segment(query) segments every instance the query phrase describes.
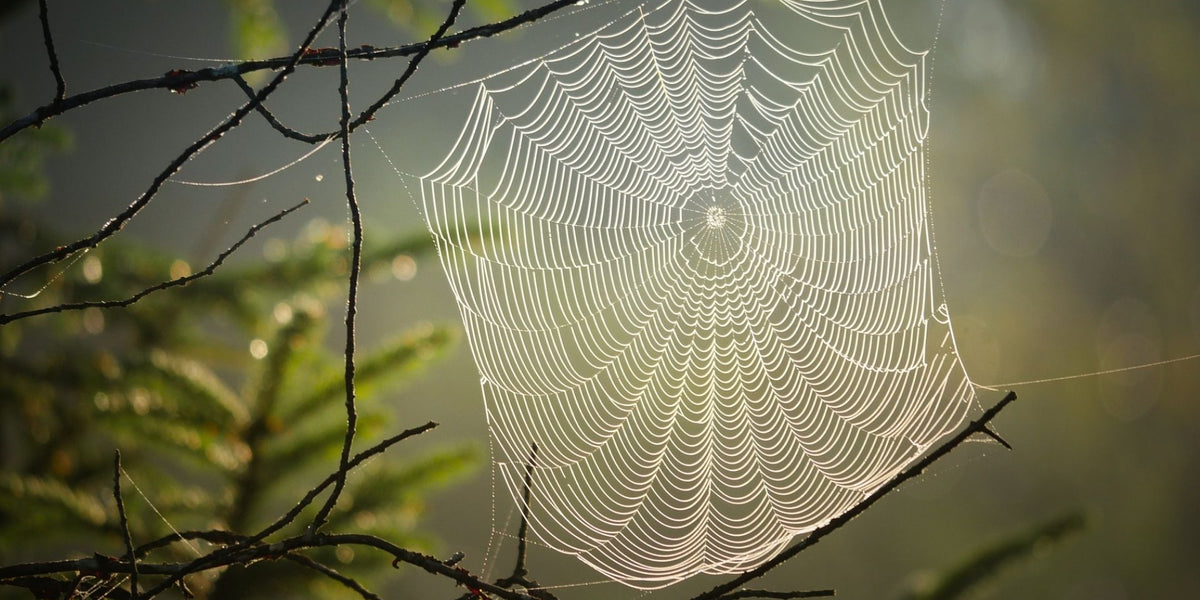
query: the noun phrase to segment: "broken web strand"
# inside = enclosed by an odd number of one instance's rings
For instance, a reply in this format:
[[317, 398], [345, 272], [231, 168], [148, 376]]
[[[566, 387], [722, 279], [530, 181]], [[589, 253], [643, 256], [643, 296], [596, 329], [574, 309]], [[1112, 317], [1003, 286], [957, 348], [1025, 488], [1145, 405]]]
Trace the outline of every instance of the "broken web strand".
[[758, 565], [791, 539], [847, 509], [960, 422], [974, 393], [954, 352], [947, 317], [934, 291], [922, 146], [927, 128], [922, 56], [899, 45], [877, 2], [784, 2], [783, 6], [826, 38], [826, 48], [805, 51], [758, 19], [750, 5], [674, 2], [630, 13], [580, 41], [506, 72], [509, 84], [484, 78], [454, 149], [421, 183], [422, 207], [462, 314], [469, 344], [481, 374], [498, 467], [514, 497], [519, 491], [525, 451], [533, 441], [541, 447], [532, 528], [543, 544], [576, 555], [611, 578], [652, 589], [699, 572], [726, 573]]

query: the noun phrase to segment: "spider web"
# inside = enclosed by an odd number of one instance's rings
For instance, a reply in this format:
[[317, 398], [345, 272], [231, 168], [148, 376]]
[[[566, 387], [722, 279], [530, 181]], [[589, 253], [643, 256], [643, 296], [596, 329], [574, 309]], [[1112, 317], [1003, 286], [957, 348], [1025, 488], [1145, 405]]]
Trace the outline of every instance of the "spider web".
[[538, 59], [476, 83], [476, 96], [457, 141], [439, 166], [421, 178], [422, 208], [459, 307], [481, 382], [499, 472], [518, 503], [532, 446], [538, 446], [529, 524], [536, 539], [634, 587], [657, 588], [696, 574], [742, 572], [772, 557], [795, 536], [813, 530], [855, 505], [963, 420], [974, 393], [956, 353], [937, 275], [925, 193], [925, 55], [907, 49], [897, 38], [878, 0], [783, 0], [769, 3], [668, 1], [628, 12], [603, 28]]

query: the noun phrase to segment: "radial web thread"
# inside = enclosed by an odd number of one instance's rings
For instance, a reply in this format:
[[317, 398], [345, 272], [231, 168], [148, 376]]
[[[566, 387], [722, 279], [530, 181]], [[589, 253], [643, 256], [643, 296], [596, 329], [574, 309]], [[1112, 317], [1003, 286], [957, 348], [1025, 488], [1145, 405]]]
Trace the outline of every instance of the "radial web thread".
[[739, 573], [772, 557], [794, 537], [820, 526], [860, 501], [963, 420], [974, 393], [956, 353], [937, 279], [925, 193], [925, 56], [900, 43], [877, 0], [785, 0], [773, 2], [691, 2], [674, 0], [632, 10], [603, 28], [517, 69], [478, 82], [474, 103], [455, 145], [437, 168], [421, 178], [421, 203], [462, 316], [481, 381], [500, 477], [518, 502], [530, 447], [538, 445], [530, 522], [536, 540], [577, 557], [613, 579], [641, 588], [660, 587], [698, 573]]

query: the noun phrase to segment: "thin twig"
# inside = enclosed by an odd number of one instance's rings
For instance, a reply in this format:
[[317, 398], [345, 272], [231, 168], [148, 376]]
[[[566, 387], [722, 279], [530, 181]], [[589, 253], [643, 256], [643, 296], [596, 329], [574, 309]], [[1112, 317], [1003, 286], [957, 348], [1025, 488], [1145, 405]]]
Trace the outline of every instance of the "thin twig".
[[510, 600], [532, 600], [529, 595], [500, 587], [482, 580], [462, 567], [448, 565], [435, 557], [406, 549], [378, 537], [362, 534], [338, 534], [334, 535], [318, 535], [316, 539], [324, 545], [363, 545], [377, 548], [394, 556], [394, 563], [404, 562], [421, 568], [432, 574], [444, 576], [472, 589], [477, 590]]
[[[1, 581], [3, 585], [27, 589], [34, 598], [78, 598], [78, 577], [72, 581], [66, 581], [59, 579], [47, 577], [17, 577], [9, 579]], [[120, 598], [120, 593], [110, 593], [107, 597]]]
[[199, 279], [213, 275], [226, 259], [264, 228], [276, 222], [309, 203], [309, 199], [306, 198], [299, 203], [251, 227], [241, 238], [220, 254], [204, 269], [198, 272], [161, 283], [144, 289], [125, 299], [115, 300], [66, 303], [43, 308], [10, 314], [0, 314], [0, 325], [32, 316], [93, 308], [108, 308], [127, 307], [156, 292], [188, 284]]
[[921, 474], [924, 470], [975, 434], [982, 432], [991, 420], [1009, 404], [1016, 399], [1016, 394], [1012, 391], [957, 434], [939, 446], [919, 461], [895, 476], [885, 484], [846, 512], [835, 518], [825, 525], [814, 530], [806, 537], [763, 564], [707, 591], [692, 598], [692, 600], [724, 600], [736, 589], [751, 581], [756, 580], [801, 552], [814, 545], [830, 533], [839, 529], [864, 512], [882, 498], [905, 482]]
[[254, 98], [239, 108], [222, 123], [194, 142], [178, 155], [154, 179], [148, 189], [123, 211], [108, 221], [94, 234], [33, 258], [10, 270], [0, 276], [0, 289], [18, 277], [37, 267], [61, 260], [85, 248], [94, 248], [101, 242], [119, 231], [155, 197], [161, 186], [189, 160], [206, 147], [242, 123], [245, 116], [274, 92], [283, 81], [293, 72], [319, 32], [324, 28], [338, 4], [338, 0], [333, 0], [286, 65]]
[[[426, 42], [417, 46], [416, 52], [399, 78], [394, 81], [392, 87], [351, 122], [348, 129], [320, 134], [305, 134], [285, 125], [261, 103], [256, 109], [276, 131], [288, 138], [313, 144], [323, 142], [333, 138], [346, 136], [362, 125], [372, 120], [377, 112], [397, 95], [408, 80], [416, 71], [419, 65], [433, 49], [439, 47], [439, 42], [456, 20], [467, 0], [455, 0], [447, 17], [442, 24]], [[241, 89], [249, 95], [253, 95], [253, 90], [244, 79], [239, 75], [234, 78]], [[345, 52], [345, 58], [352, 58], [351, 52]], [[339, 54], [338, 61], [342, 60], [344, 54]]]
[[516, 585], [520, 585], [528, 590], [530, 595], [540, 600], [557, 600], [553, 594], [540, 588], [540, 584], [536, 581], [528, 578], [528, 571], [526, 565], [528, 528], [532, 498], [532, 480], [537, 458], [538, 447], [535, 443], [531, 445], [531, 450], [526, 467], [522, 491], [521, 518], [517, 536], [518, 542], [516, 559], [513, 571], [509, 577], [497, 580], [496, 585], [509, 589]]
[[1013, 450], [1012, 446], [994, 430], [985, 426], [981, 431], [981, 432], [1001, 445], [1008, 450]]
[[122, 471], [120, 450], [116, 449], [114, 453], [113, 493], [119, 517], [119, 521], [125, 543], [130, 571], [130, 593], [132, 597], [136, 597], [138, 588], [138, 576], [137, 557], [130, 530], [121, 492], [121, 475]]
[[722, 600], [734, 600], [751, 598], [764, 599], [780, 599], [785, 600], [807, 598], [832, 597], [836, 595], [836, 591], [832, 589], [790, 592], [762, 590], [748, 589], [744, 589], [722, 596]]
[[[256, 108], [256, 112], [263, 116], [273, 128], [287, 138], [314, 144], [325, 142], [335, 135], [340, 135], [340, 133], [320, 135], [302, 133], [283, 124], [264, 104], [260, 103]], [[239, 73], [232, 78], [249, 98], [253, 98], [256, 92]]]
[[[176, 69], [158, 77], [123, 82], [67, 97], [63, 101], [42, 106], [23, 117], [17, 119], [0, 129], [0, 142], [20, 131], [76, 108], [100, 100], [133, 92], [152, 89], [182, 90], [191, 88], [202, 82], [219, 81], [256, 71], [286, 69], [293, 59], [286, 57], [249, 61], [193, 71]], [[347, 52], [348, 59], [371, 60], [413, 55], [424, 49], [453, 48], [471, 40], [493, 36], [535, 21], [564, 8], [579, 3], [584, 0], [556, 0], [545, 5], [525, 12], [503, 21], [471, 28], [456, 34], [445, 36], [432, 45], [426, 42], [396, 47], [360, 47]], [[296, 64], [311, 66], [327, 66], [335, 63], [339, 55], [334, 49], [323, 49], [301, 57]]]
[[408, 66], [399, 78], [395, 80], [391, 88], [386, 92], [356, 118], [351, 127], [356, 128], [373, 119], [376, 112], [396, 96], [407, 81], [415, 72], [419, 65], [453, 24], [467, 0], [455, 0], [444, 22], [414, 56], [409, 62]]
[[342, 0], [337, 24], [340, 61], [340, 82], [338, 88], [341, 112], [340, 121], [345, 192], [352, 223], [352, 253], [348, 279], [348, 294], [345, 318], [344, 384], [345, 388], [345, 407], [347, 415], [347, 425], [340, 457], [339, 475], [331, 493], [312, 521], [310, 531], [315, 532], [324, 525], [330, 512], [336, 504], [344, 487], [346, 476], [346, 466], [349, 460], [355, 434], [357, 421], [355, 379], [357, 295], [362, 256], [363, 230], [361, 213], [355, 194], [349, 134], [350, 111], [348, 95], [348, 61], [346, 55], [346, 26], [348, 19], [348, 9], [347, 0]]
[[523, 578], [528, 573], [525, 565], [527, 549], [528, 526], [531, 506], [532, 486], [532, 475], [536, 465], [538, 446], [534, 443], [531, 450], [523, 484], [523, 500], [521, 508], [521, 518], [518, 530], [518, 543], [516, 563], [511, 578]]
[[284, 556], [286, 559], [296, 563], [321, 574], [339, 583], [356, 592], [365, 599], [370, 600], [382, 600], [381, 597], [362, 586], [358, 581], [314, 560], [306, 555], [294, 553], [290, 553]]
[[44, 44], [46, 49], [49, 61], [49, 68], [55, 80], [56, 86], [56, 90], [52, 105], [62, 103], [65, 98], [65, 82], [61, 72], [51, 32], [48, 14], [47, 0], [39, 0], [39, 17], [41, 24]]
[[[528, 525], [530, 514], [533, 472], [536, 466], [538, 447], [536, 443], [531, 446], [530, 456], [527, 463], [522, 492], [521, 519], [517, 534], [518, 543], [516, 560], [512, 574], [506, 578], [498, 579], [494, 584], [505, 589], [511, 589], [517, 585], [524, 587], [528, 592], [530, 596], [539, 600], [557, 600], [556, 596], [546, 590], [540, 588], [540, 584], [533, 580], [527, 578], [528, 571], [526, 564]], [[471, 600], [478, 597], [473, 591], [457, 598], [457, 600]]]

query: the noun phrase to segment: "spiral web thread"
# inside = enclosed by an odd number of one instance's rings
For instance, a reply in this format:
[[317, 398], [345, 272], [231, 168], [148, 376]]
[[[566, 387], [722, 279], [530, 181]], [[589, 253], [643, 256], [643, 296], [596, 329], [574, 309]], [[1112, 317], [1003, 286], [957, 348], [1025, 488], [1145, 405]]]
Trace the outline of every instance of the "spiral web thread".
[[530, 518], [534, 538], [630, 586], [655, 589], [698, 573], [737, 573], [762, 563], [791, 541], [849, 509], [963, 420], [974, 393], [956, 353], [937, 277], [924, 189], [925, 94], [924, 56], [901, 45], [877, 0], [783, 0], [777, 3], [672, 1], [630, 11], [603, 28], [521, 67], [481, 81], [461, 135], [440, 166], [420, 179], [423, 210], [455, 295], [479, 372], [500, 474], [517, 502], [531, 446], [538, 445]]

